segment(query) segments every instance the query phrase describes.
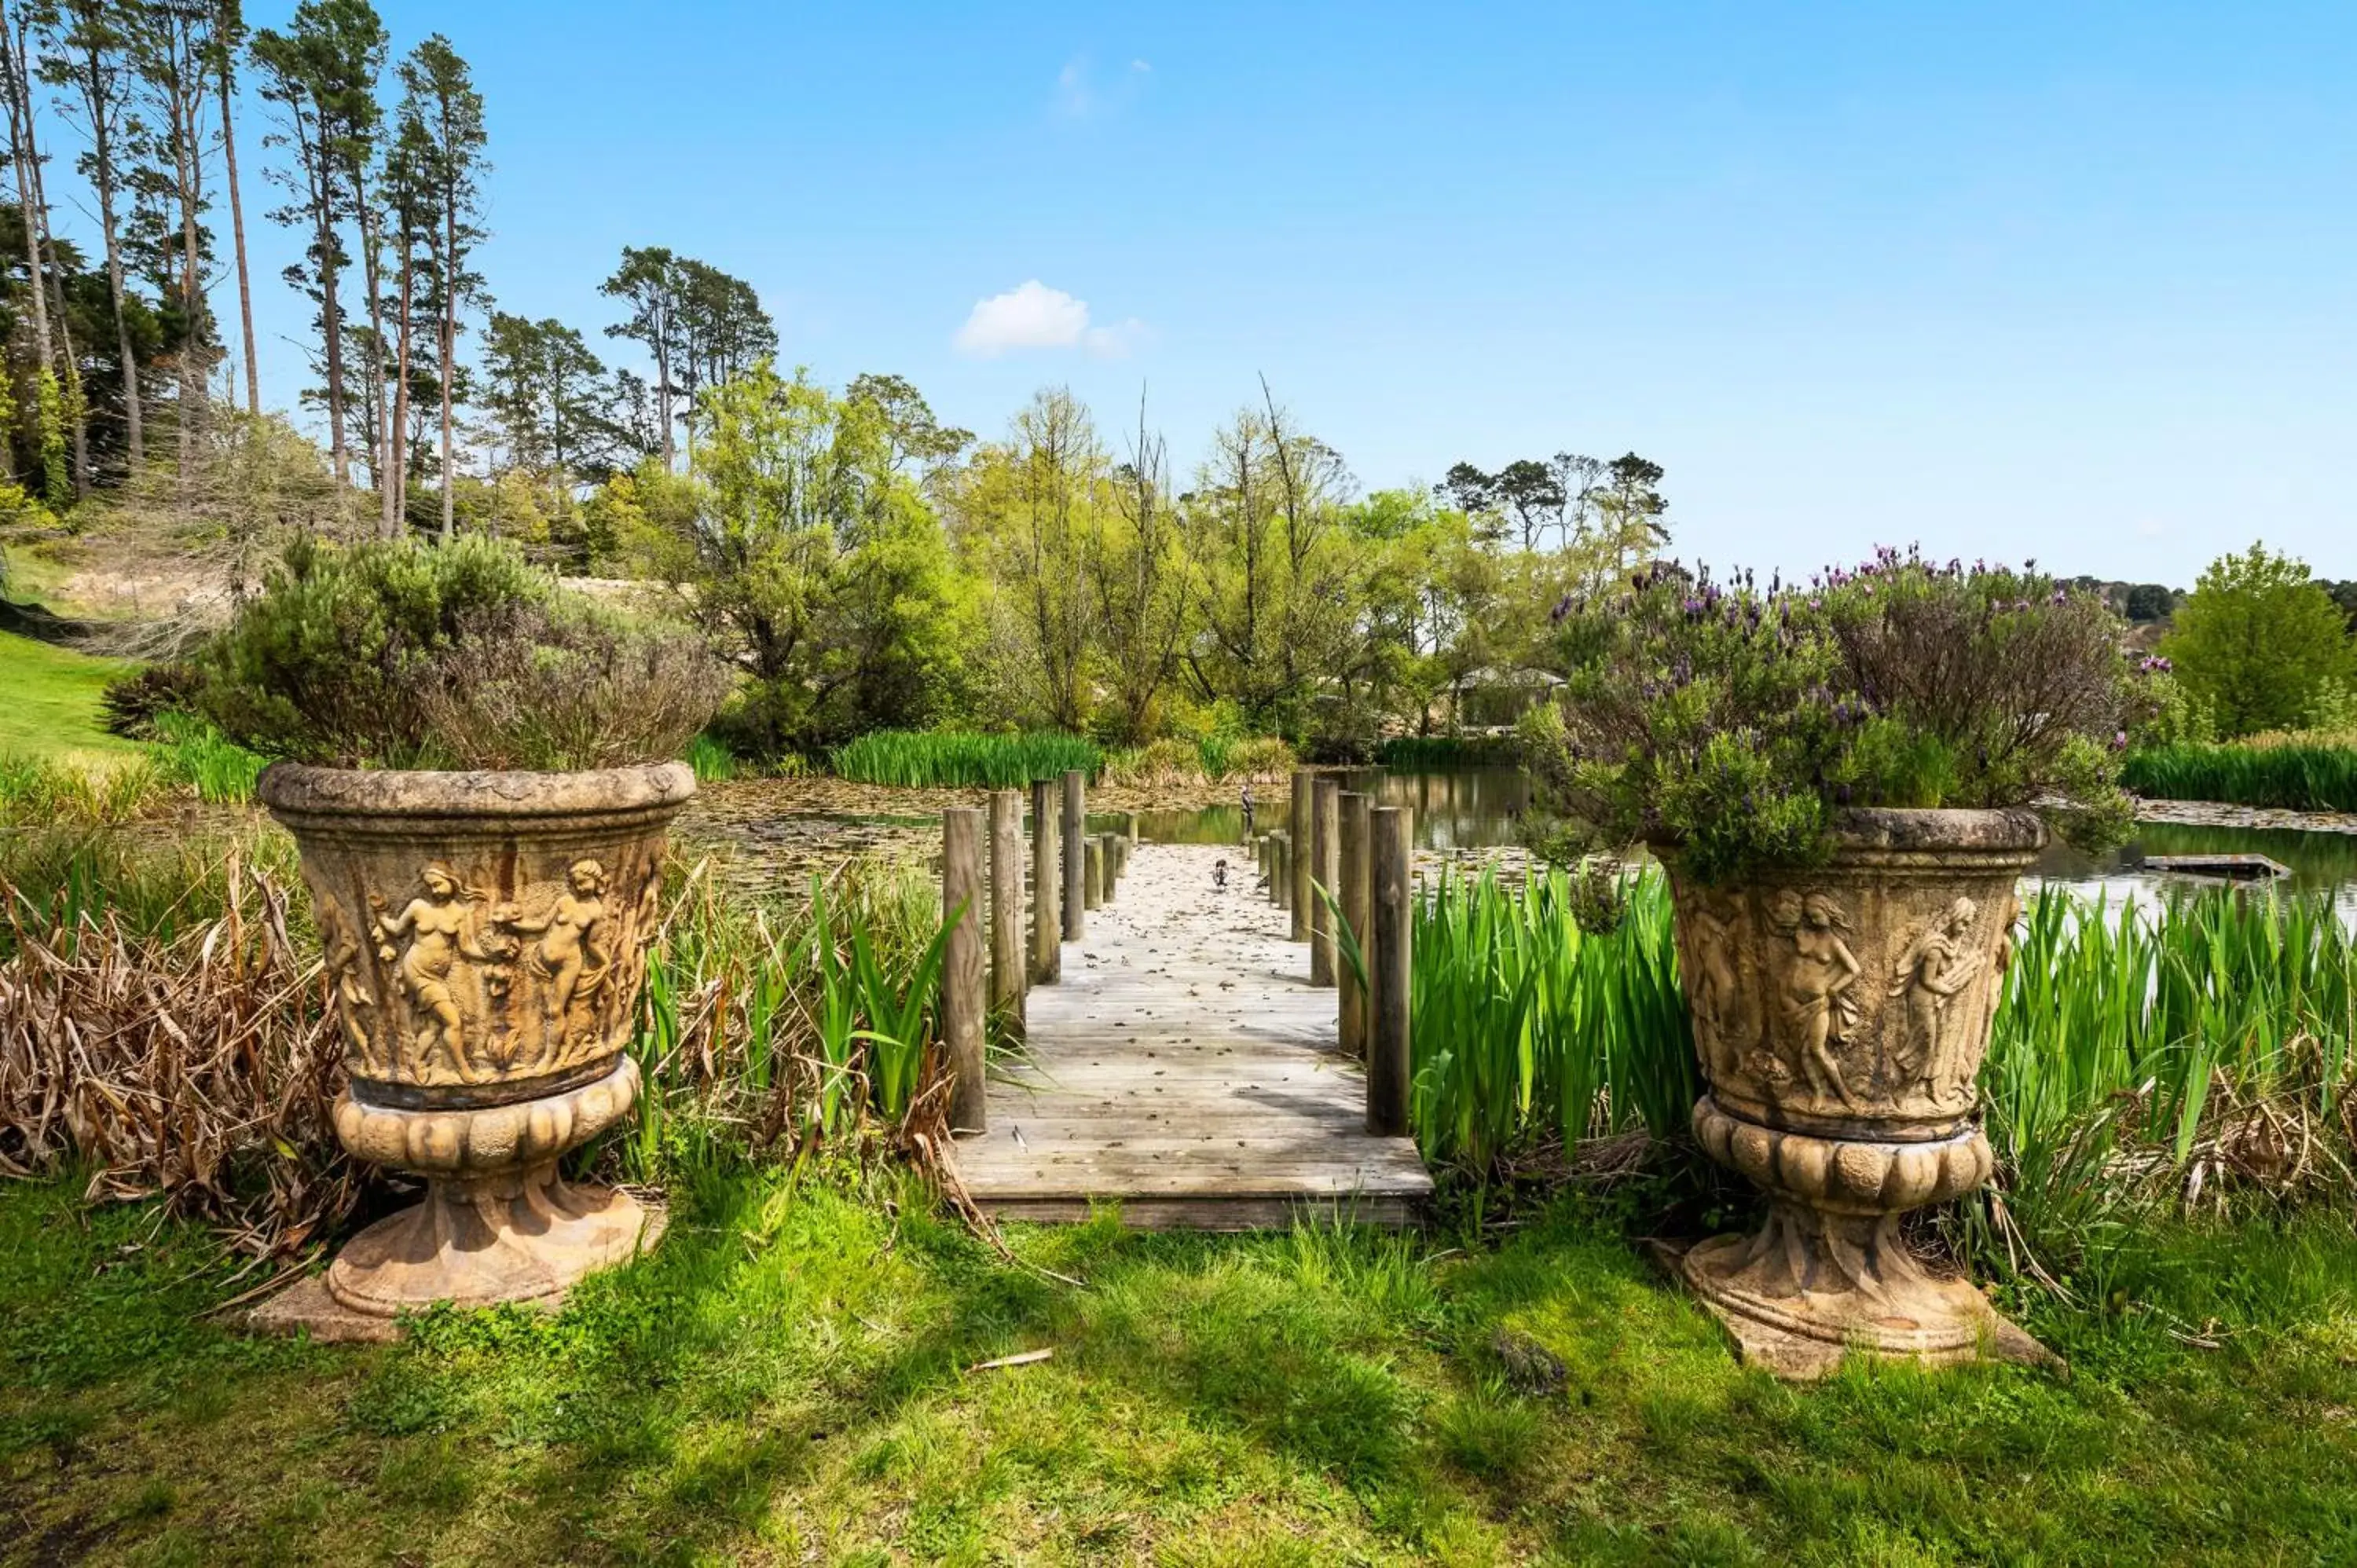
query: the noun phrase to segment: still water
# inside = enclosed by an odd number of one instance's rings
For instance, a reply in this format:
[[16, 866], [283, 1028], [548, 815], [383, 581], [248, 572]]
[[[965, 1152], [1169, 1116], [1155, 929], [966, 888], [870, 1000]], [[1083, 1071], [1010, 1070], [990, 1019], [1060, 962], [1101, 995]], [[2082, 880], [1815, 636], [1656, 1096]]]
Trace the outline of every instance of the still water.
[[[2264, 854], [2293, 869], [2278, 887], [2291, 892], [2335, 892], [2342, 901], [2357, 906], [2357, 833], [2144, 822], [2126, 844], [2095, 857], [2057, 842], [2042, 856], [2031, 876], [2118, 898], [2130, 892], [2143, 897], [2189, 885], [2189, 879], [2141, 871], [2144, 857], [2230, 853]], [[1379, 768], [1345, 770], [1343, 788], [1374, 794], [1378, 805], [1413, 807], [1415, 838], [1420, 847], [1438, 851], [1477, 850], [1519, 843], [1519, 818], [1531, 805], [1530, 780], [1521, 770], [1506, 767], [1394, 774]], [[1160, 843], [1240, 843], [1243, 833], [1241, 801], [1204, 809], [1146, 811], [1137, 814], [1139, 838]], [[1254, 821], [1258, 831], [1290, 827], [1288, 790], [1278, 785], [1254, 789]]]

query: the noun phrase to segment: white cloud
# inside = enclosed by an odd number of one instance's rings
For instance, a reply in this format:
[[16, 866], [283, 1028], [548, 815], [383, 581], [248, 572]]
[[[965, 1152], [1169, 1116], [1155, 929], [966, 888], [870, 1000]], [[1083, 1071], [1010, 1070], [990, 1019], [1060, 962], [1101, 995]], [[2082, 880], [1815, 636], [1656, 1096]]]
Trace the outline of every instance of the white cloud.
[[1123, 357], [1146, 339], [1148, 328], [1134, 317], [1109, 326], [1092, 327], [1089, 305], [1064, 291], [1048, 286], [1035, 277], [1009, 291], [978, 300], [952, 340], [957, 351], [974, 357], [995, 358], [1011, 350], [1078, 349], [1103, 359]]
[[1058, 72], [1053, 101], [1055, 112], [1063, 118], [1082, 121], [1123, 107], [1135, 97], [1143, 80], [1153, 72], [1150, 63], [1142, 59], [1131, 59], [1125, 71], [1116, 71], [1111, 82], [1101, 82], [1087, 54], [1073, 56]]
[[1058, 112], [1069, 118], [1085, 118], [1094, 110], [1098, 102], [1090, 83], [1089, 66], [1086, 57], [1076, 57], [1065, 64], [1057, 77], [1055, 102]]

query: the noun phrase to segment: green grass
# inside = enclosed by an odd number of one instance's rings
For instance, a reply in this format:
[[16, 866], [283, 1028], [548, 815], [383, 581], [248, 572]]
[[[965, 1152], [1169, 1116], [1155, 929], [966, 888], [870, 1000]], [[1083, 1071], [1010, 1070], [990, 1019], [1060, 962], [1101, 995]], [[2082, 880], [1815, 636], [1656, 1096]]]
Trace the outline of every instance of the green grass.
[[836, 747], [829, 757], [829, 769], [845, 779], [899, 787], [983, 787], [1007, 789], [1077, 769], [1094, 778], [1103, 764], [1103, 755], [1094, 742], [1061, 732], [1043, 731], [1009, 735], [945, 732], [876, 731]]
[[101, 720], [100, 698], [107, 681], [133, 667], [124, 661], [97, 658], [0, 631], [0, 688], [7, 696], [0, 704], [0, 755], [70, 763], [100, 762], [138, 756], [138, 745], [106, 732]]
[[2212, 801], [2268, 808], [2321, 811], [2357, 811], [2357, 747], [2297, 744], [2255, 746], [2228, 744], [2180, 746], [2138, 751], [2128, 757], [2123, 769], [2122, 784], [2136, 794], [2160, 799]]
[[[1608, 1211], [1562, 1201], [1499, 1243], [1317, 1229], [1238, 1239], [1129, 1234], [1110, 1224], [1011, 1232], [1012, 1264], [942, 1220], [906, 1180], [769, 1170], [674, 1192], [673, 1230], [653, 1257], [584, 1285], [565, 1314], [435, 1317], [401, 1348], [331, 1349], [238, 1337], [200, 1315], [238, 1289], [200, 1233], [124, 1208], [81, 1219], [72, 1183], [0, 1189], [0, 1476], [14, 1561], [95, 1563], [2309, 1563], [2357, 1553], [2356, 1248], [2344, 1223], [2221, 1237], [2185, 1231], [2167, 1310], [2033, 1322], [2074, 1364], [2068, 1379], [2007, 1367], [1935, 1373], [1856, 1366], [1822, 1386], [1792, 1388], [1737, 1367], [1712, 1323], [1642, 1263]], [[997, 1371], [978, 1363], [1039, 1348], [1051, 1360]], [[2206, 1325], [2207, 1350], [2170, 1337], [2175, 1320]]]

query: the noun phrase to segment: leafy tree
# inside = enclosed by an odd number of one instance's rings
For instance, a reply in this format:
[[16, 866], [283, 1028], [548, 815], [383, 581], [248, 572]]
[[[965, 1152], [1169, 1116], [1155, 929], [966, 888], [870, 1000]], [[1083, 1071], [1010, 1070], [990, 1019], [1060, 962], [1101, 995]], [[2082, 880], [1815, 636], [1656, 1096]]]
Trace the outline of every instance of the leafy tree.
[[656, 368], [651, 391], [657, 405], [662, 458], [667, 470], [675, 467], [673, 402], [677, 388], [673, 366], [683, 351], [680, 316], [680, 295], [683, 285], [678, 262], [666, 247], [625, 248], [618, 270], [600, 285], [601, 294], [626, 301], [631, 313], [628, 320], [605, 328], [608, 337], [632, 338], [645, 347]]
[[2128, 589], [2124, 602], [2126, 618], [2135, 623], [2147, 624], [2169, 618], [2175, 605], [2175, 595], [2171, 589], [2160, 584], [2140, 584]]
[[2171, 631], [2159, 647], [2191, 697], [2212, 714], [2221, 734], [2228, 738], [2301, 724], [2323, 682], [2357, 675], [2357, 657], [2343, 614], [2303, 563], [2254, 543], [2245, 553], [2223, 555], [2203, 572], [2192, 593], [2177, 606]]
[[2324, 582], [2323, 587], [2341, 611], [2353, 637], [2357, 635], [2357, 579]]
[[485, 359], [486, 403], [507, 437], [511, 463], [543, 472], [550, 482], [554, 510], [565, 513], [575, 476], [610, 452], [609, 394], [603, 365], [588, 349], [580, 332], [549, 317], [536, 322], [508, 312], [492, 313]]

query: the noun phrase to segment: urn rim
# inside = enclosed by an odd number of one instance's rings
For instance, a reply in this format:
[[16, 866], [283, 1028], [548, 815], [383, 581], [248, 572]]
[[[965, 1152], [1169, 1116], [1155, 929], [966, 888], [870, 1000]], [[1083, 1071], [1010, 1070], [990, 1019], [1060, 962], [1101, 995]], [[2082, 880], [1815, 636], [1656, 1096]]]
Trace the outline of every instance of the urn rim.
[[372, 769], [331, 768], [278, 760], [263, 770], [257, 784], [257, 800], [279, 818], [428, 818], [529, 820], [641, 811], [669, 811], [682, 806], [697, 792], [694, 770], [678, 761], [575, 771]]

